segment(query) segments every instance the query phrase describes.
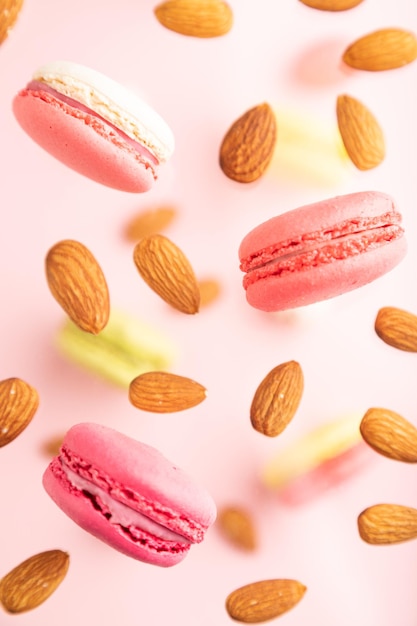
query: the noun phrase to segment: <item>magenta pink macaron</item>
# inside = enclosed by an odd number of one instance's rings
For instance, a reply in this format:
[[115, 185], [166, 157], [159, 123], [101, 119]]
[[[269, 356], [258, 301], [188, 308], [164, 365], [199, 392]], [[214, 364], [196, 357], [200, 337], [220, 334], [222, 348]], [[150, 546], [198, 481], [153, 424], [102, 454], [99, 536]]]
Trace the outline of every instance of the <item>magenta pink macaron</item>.
[[119, 190], [138, 193], [148, 191], [157, 179], [159, 166], [171, 157], [174, 147], [174, 137], [166, 122], [144, 101], [128, 89], [97, 71], [75, 63], [65, 62], [51, 62], [39, 68], [25, 88], [16, 95], [13, 102], [13, 112], [22, 129], [39, 145], [53, 156], [72, 169], [99, 183]]
[[172, 566], [183, 560], [192, 545], [203, 540], [206, 532], [216, 519], [216, 506], [210, 494], [155, 449], [108, 427], [91, 423], [82, 423], [74, 426], [67, 432], [58, 456], [53, 459], [43, 476], [44, 488], [57, 505], [77, 524], [112, 547], [137, 560], [164, 567]]
[[402, 260], [406, 253], [406, 241], [401, 223], [402, 217], [391, 197], [383, 193], [371, 191], [348, 194], [301, 207], [268, 220], [251, 231], [243, 240], [239, 248], [240, 269], [245, 273], [243, 283], [248, 303], [258, 309], [271, 312], [299, 307], [337, 296], [367, 284], [391, 270]]

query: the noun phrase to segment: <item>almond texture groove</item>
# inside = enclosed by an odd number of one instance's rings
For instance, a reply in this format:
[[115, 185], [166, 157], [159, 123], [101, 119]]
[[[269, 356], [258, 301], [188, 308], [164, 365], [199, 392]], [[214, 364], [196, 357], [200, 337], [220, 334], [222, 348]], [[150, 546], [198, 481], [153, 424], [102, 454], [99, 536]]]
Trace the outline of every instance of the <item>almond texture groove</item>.
[[165, 372], [149, 372], [136, 377], [131, 383], [129, 389], [129, 398], [131, 402], [135, 407], [146, 411], [158, 413], [164, 413], [181, 411], [195, 406], [202, 402], [206, 396], [206, 389], [200, 384], [189, 378]]
[[417, 428], [404, 418], [393, 411], [382, 408], [371, 408], [365, 414], [360, 423], [360, 429], [363, 439], [375, 450], [384, 456], [394, 460], [409, 463], [417, 463]]
[[378, 545], [400, 543], [413, 539], [417, 537], [417, 510], [406, 506], [390, 504], [377, 504], [366, 509], [358, 516], [358, 528], [361, 538], [365, 541], [370, 544]]
[[393, 307], [383, 307], [378, 312], [375, 322], [375, 330], [378, 336], [387, 344], [400, 350], [411, 352], [417, 352], [417, 316], [407, 311]]
[[276, 618], [293, 608], [302, 598], [307, 588], [298, 581], [289, 579], [272, 579], [270, 580], [264, 580], [246, 585], [237, 589], [228, 596], [226, 600], [226, 610], [231, 618], [244, 623], [259, 623]]
[[0, 447], [7, 445], [17, 437], [29, 424], [37, 411], [39, 404], [39, 396], [37, 390], [20, 378], [9, 378], [0, 382]]
[[233, 13], [231, 8], [226, 2], [219, 0], [167, 0], [156, 7], [154, 11], [156, 17], [161, 24], [168, 29], [183, 35], [200, 38], [207, 38], [218, 37], [226, 34], [231, 30], [233, 23]]
[[399, 68], [413, 62], [417, 57], [417, 38], [412, 32], [397, 28], [387, 28], [374, 31], [360, 38], [351, 44], [344, 52], [342, 58], [345, 63], [349, 66], [356, 69], [370, 71], [382, 71]]

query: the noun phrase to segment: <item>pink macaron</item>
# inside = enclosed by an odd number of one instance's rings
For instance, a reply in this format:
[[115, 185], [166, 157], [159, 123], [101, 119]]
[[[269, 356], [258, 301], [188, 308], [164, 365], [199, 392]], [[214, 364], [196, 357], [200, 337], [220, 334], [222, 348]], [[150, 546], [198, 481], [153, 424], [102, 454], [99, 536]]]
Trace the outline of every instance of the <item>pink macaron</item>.
[[201, 542], [216, 517], [216, 506], [209, 493], [155, 449], [110, 428], [94, 423], [82, 423], [72, 427], [66, 434], [58, 456], [53, 459], [43, 476], [43, 485], [49, 495], [62, 510], [81, 527], [117, 550], [137, 560], [164, 567], [175, 565], [184, 559], [192, 544]]
[[348, 194], [301, 207], [268, 220], [251, 231], [243, 240], [239, 248], [240, 269], [245, 273], [243, 281], [248, 303], [258, 309], [265, 311], [277, 311], [299, 307], [337, 296], [369, 283], [394, 268], [406, 254], [406, 242], [401, 224], [402, 218], [391, 197], [383, 193], [370, 191]]
[[174, 147], [174, 138], [171, 130], [162, 118], [146, 103], [134, 93], [102, 74], [89, 68], [70, 62], [52, 62], [37, 70], [28, 85], [17, 94], [13, 101], [13, 112], [20, 125], [32, 139], [53, 156], [74, 170], [102, 184], [119, 190], [138, 193], [148, 191], [157, 179], [159, 166], [171, 157]]

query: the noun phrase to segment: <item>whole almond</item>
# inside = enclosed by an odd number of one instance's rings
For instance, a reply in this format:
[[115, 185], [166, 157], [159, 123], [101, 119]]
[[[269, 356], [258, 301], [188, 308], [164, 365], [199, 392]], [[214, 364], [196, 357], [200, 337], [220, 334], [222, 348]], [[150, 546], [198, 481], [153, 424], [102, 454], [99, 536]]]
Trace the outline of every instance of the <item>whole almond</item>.
[[386, 343], [391, 346], [404, 351], [413, 352], [417, 352], [417, 316], [411, 313], [401, 309], [393, 307], [382, 307], [378, 313], [375, 322], [375, 330], [378, 336]]
[[227, 132], [221, 144], [220, 151], [220, 166], [225, 175], [232, 180], [242, 183], [249, 183], [257, 180], [264, 174], [272, 159], [275, 147], [277, 134], [277, 128], [275, 115], [269, 104], [263, 103], [249, 110], [236, 120]]
[[217, 526], [225, 537], [233, 544], [238, 547], [248, 551], [252, 551], [256, 549], [257, 545], [257, 535], [252, 517], [249, 512], [241, 507], [233, 506], [226, 506], [219, 510], [217, 521]]
[[39, 404], [39, 399], [38, 392], [30, 385], [20, 378], [10, 378], [0, 381], [0, 447], [4, 446], [16, 438], [28, 425], [37, 411]]
[[387, 28], [374, 31], [358, 39], [347, 48], [343, 54], [342, 59], [349, 66], [356, 69], [371, 71], [381, 71], [398, 68], [406, 65], [417, 59], [417, 40], [415, 34], [409, 31], [398, 28]]
[[6, 39], [15, 23], [17, 19], [23, 4], [23, 0], [0, 0], [0, 44]]
[[365, 414], [360, 423], [360, 431], [363, 438], [371, 447], [379, 453], [391, 459], [409, 463], [417, 463], [417, 428], [404, 418], [393, 411], [382, 408], [371, 408]]
[[198, 312], [200, 304], [200, 294], [197, 280], [191, 265], [185, 255], [172, 241], [160, 234], [156, 234], [143, 238], [134, 248], [134, 262], [140, 274], [149, 287], [165, 301], [179, 311], [189, 314], [194, 314]]
[[141, 374], [132, 381], [129, 387], [129, 398], [131, 402], [135, 407], [146, 411], [158, 413], [164, 413], [181, 411], [197, 405], [205, 399], [206, 395], [206, 389], [200, 384], [189, 378], [161, 371], [155, 371]]
[[176, 212], [175, 208], [167, 206], [160, 206], [142, 211], [134, 216], [128, 223], [125, 229], [125, 236], [130, 241], [136, 242], [145, 237], [156, 233], [160, 233], [168, 227], [176, 217]]
[[303, 372], [299, 363], [295, 361], [290, 361], [279, 365], [270, 371], [257, 388], [253, 398], [250, 410], [251, 423], [255, 430], [270, 437], [275, 437], [282, 432], [293, 418], [301, 400], [304, 386]]
[[226, 609], [230, 617], [235, 620], [246, 623], [258, 623], [276, 618], [294, 607], [302, 598], [307, 588], [298, 581], [289, 579], [272, 579], [270, 580], [264, 580], [246, 585], [237, 589], [228, 596], [226, 600]]
[[319, 10], [332, 11], [334, 12], [347, 10], [355, 7], [360, 4], [364, 0], [299, 0], [305, 5]]
[[217, 300], [221, 292], [221, 287], [219, 282], [215, 279], [208, 278], [199, 280], [200, 299], [200, 303], [201, 307], [206, 306], [212, 303]]
[[225, 2], [218, 0], [168, 0], [158, 5], [154, 10], [155, 15], [160, 23], [169, 30], [188, 36], [203, 38], [210, 38], [224, 35], [229, 32], [233, 24], [233, 15], [231, 7]]
[[363, 171], [371, 169], [379, 165], [383, 160], [385, 156], [385, 144], [383, 132], [377, 120], [367, 107], [358, 100], [348, 95], [340, 95], [337, 99], [336, 111], [339, 130], [346, 150], [351, 160], [358, 169]]
[[0, 582], [0, 602], [6, 611], [17, 614], [34, 609], [45, 601], [56, 589], [65, 577], [69, 566], [69, 554], [60, 550], [50, 550], [35, 555], [26, 560], [9, 572]]
[[358, 528], [361, 538], [369, 544], [390, 544], [404, 542], [413, 539], [417, 537], [417, 510], [406, 506], [389, 504], [377, 504], [366, 509], [358, 516]]
[[81, 329], [93, 334], [98, 334], [108, 323], [110, 307], [108, 287], [102, 270], [92, 253], [80, 242], [72, 240], [62, 240], [54, 245], [49, 251], [46, 257], [46, 272], [47, 280], [51, 293], [73, 322]]

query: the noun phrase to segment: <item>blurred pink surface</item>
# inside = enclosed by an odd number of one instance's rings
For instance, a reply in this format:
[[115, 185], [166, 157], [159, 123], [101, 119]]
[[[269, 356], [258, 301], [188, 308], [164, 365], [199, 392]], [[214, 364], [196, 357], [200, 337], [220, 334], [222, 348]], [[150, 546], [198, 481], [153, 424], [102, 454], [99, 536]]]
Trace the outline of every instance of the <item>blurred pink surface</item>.
[[[17, 616], [0, 613], [0, 623], [37, 626], [87, 624], [222, 626], [232, 623], [224, 608], [225, 596], [239, 586], [265, 578], [297, 578], [309, 588], [299, 605], [280, 619], [289, 626], [304, 623], [313, 626], [414, 626], [417, 622], [415, 587], [417, 571], [416, 542], [387, 547], [368, 546], [359, 537], [355, 520], [362, 509], [379, 501], [417, 506], [417, 469], [375, 455], [374, 463], [353, 479], [303, 506], [290, 508], [260, 487], [258, 476], [263, 463], [297, 436], [332, 418], [377, 406], [393, 409], [415, 423], [416, 355], [400, 352], [383, 344], [372, 330], [376, 314], [381, 306], [395, 306], [417, 313], [417, 180], [416, 63], [395, 71], [370, 74], [341, 69], [338, 59], [346, 46], [361, 35], [387, 25], [417, 30], [417, 7], [408, 0], [366, 0], [356, 8], [339, 14], [315, 11], [294, 0], [278, 3], [273, 0], [230, 2], [236, 18], [231, 33], [218, 39], [198, 40], [167, 31], [156, 20], [150, 0], [75, 0], [68, 4], [44, 0], [26, 0], [16, 27], [0, 48], [0, 141], [3, 225], [1, 239], [0, 379], [19, 375], [37, 388], [42, 402], [34, 420], [19, 438], [0, 450], [2, 517], [0, 577], [31, 554], [56, 547], [70, 552], [69, 575], [50, 599], [34, 611]], [[215, 527], [179, 566], [164, 570], [131, 560], [91, 537], [65, 516], [44, 493], [40, 480], [49, 459], [42, 450], [44, 442], [79, 421], [94, 421], [109, 425], [154, 446], [207, 487], [218, 504], [238, 504], [250, 509], [258, 526], [260, 549], [248, 555], [229, 545]], [[256, 312], [245, 301], [237, 255], [238, 244], [249, 229], [283, 211], [333, 195], [371, 189], [392, 194], [402, 211], [409, 247], [407, 257], [394, 271], [368, 286], [325, 303], [281, 315]], [[176, 152], [153, 190], [143, 195], [124, 194], [101, 186], [71, 171], [44, 152], [25, 135], [12, 116], [11, 101], [39, 65], [64, 58], [93, 67], [138, 92], [165, 118], [176, 136]], [[52, 342], [64, 315], [45, 285], [44, 260], [48, 248], [61, 238], [76, 238], [89, 247], [101, 264], [109, 284], [113, 306], [129, 311], [173, 337], [180, 353], [172, 371], [193, 378], [208, 388], [208, 398], [198, 407], [173, 415], [146, 414], [131, 407], [126, 394], [77, 368], [57, 354]], [[225, 178], [218, 165], [218, 148], [230, 124], [250, 107], [267, 100], [274, 106], [292, 107], [335, 124], [335, 98], [343, 92], [364, 100], [384, 127], [388, 156], [377, 169], [363, 173], [349, 167], [349, 176], [333, 187], [279, 177], [270, 172], [256, 184], [244, 186]], [[222, 298], [193, 317], [173, 312], [141, 280], [132, 262], [133, 246], [122, 237], [125, 224], [138, 210], [162, 203], [175, 204], [180, 214], [166, 234], [185, 251], [199, 277], [216, 276], [222, 284]], [[305, 379], [304, 397], [293, 421], [278, 439], [266, 439], [250, 427], [249, 406], [258, 383], [272, 367], [291, 358], [301, 362]]]

